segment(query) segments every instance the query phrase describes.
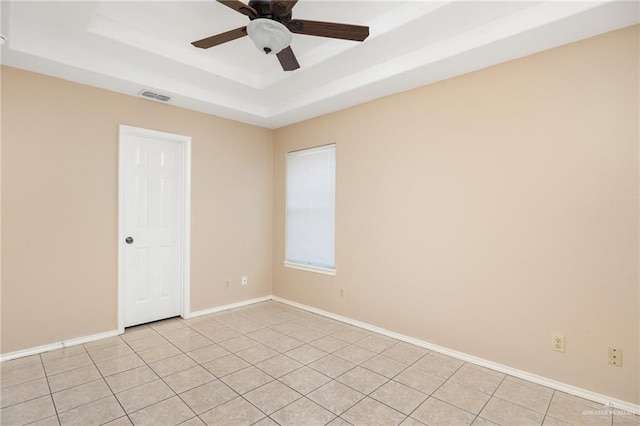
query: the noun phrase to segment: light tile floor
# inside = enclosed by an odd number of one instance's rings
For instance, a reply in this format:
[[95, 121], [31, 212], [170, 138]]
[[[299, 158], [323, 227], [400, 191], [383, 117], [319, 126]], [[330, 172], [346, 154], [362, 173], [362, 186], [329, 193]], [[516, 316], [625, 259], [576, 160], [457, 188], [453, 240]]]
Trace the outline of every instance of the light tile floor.
[[0, 363], [2, 384], [0, 419], [2, 425], [164, 425], [273, 425], [294, 426], [331, 425], [513, 425], [593, 425], [640, 426], [639, 417], [607, 409], [599, 404], [509, 376], [275, 302], [266, 302], [189, 320], [176, 318], [127, 329], [125, 335]]

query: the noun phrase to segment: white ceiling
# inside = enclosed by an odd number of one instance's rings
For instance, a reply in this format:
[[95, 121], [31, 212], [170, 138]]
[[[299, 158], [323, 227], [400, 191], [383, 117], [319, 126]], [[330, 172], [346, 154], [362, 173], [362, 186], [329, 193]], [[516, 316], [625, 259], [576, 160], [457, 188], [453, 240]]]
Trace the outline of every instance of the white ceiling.
[[640, 22], [639, 1], [442, 1], [300, 0], [293, 10], [294, 18], [368, 25], [371, 35], [362, 43], [294, 34], [292, 45], [302, 68], [292, 72], [283, 72], [276, 57], [259, 52], [247, 36], [204, 51], [191, 46], [189, 42], [245, 25], [249, 19], [213, 0], [189, 1], [18, 1], [2, 0], [0, 33], [8, 40], [1, 50], [0, 63], [135, 96], [144, 88], [171, 96], [170, 104], [262, 126], [275, 128], [520, 57]]

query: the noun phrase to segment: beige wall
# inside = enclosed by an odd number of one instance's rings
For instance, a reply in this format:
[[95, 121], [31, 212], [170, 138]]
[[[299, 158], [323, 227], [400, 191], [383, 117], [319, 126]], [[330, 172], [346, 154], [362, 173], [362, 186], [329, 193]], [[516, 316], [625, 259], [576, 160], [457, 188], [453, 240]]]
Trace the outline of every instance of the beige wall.
[[[24, 71], [2, 67], [2, 306], [2, 354], [9, 352], [117, 329], [117, 209], [118, 125], [123, 124], [192, 136], [192, 183], [191, 310], [195, 311], [271, 294], [272, 194], [272, 131]], [[249, 287], [240, 287], [239, 281], [242, 274], [249, 276]], [[224, 281], [232, 278], [232, 288], [224, 291]]]
[[[636, 26], [277, 130], [268, 130], [10, 68], [2, 67], [2, 268], [1, 309], [2, 334], [0, 354], [116, 329], [117, 320], [117, 146], [119, 123], [192, 136], [192, 311], [273, 294], [537, 374], [639, 404], [639, 267], [638, 30]], [[337, 146], [337, 275], [332, 277], [284, 268], [284, 161], [287, 150], [335, 142]], [[617, 368], [606, 365], [606, 346], [623, 347], [625, 366]], [[566, 335], [566, 354], [550, 351], [550, 333]], [[249, 275], [249, 287], [238, 286], [242, 274]], [[226, 278], [233, 280], [232, 290], [222, 289]]]
[[[639, 403], [639, 310], [638, 193], [639, 189], [638, 78], [638, 27], [617, 31], [277, 130], [274, 155], [274, 294], [423, 340], [634, 403]], [[284, 248], [285, 152], [329, 143], [337, 143], [336, 277], [283, 268]], [[622, 369], [606, 365], [607, 346], [617, 346], [625, 351]], [[550, 334], [559, 332], [566, 337], [566, 353], [552, 352]], [[339, 299], [339, 289], [345, 289], [345, 299]]]

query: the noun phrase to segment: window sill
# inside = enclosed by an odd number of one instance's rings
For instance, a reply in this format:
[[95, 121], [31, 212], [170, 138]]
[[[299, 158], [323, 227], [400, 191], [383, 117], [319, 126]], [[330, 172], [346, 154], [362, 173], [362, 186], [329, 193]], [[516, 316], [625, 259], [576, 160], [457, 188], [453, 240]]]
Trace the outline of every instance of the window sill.
[[289, 268], [303, 270], [305, 271], [318, 273], [326, 275], [335, 276], [336, 272], [336, 269], [331, 269], [312, 266], [293, 263], [285, 261], [284, 266]]

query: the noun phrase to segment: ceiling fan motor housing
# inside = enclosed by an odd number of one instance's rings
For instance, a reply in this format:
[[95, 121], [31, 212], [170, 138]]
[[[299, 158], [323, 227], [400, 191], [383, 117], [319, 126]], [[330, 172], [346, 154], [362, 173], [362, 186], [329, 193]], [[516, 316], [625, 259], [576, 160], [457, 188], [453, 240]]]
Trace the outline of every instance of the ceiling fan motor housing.
[[260, 18], [265, 18], [274, 20], [283, 23], [289, 21], [291, 18], [291, 12], [285, 15], [281, 15], [278, 9], [283, 7], [278, 3], [273, 4], [268, 0], [249, 0], [249, 6], [253, 8], [258, 13], [257, 17], [248, 16], [252, 20]]

